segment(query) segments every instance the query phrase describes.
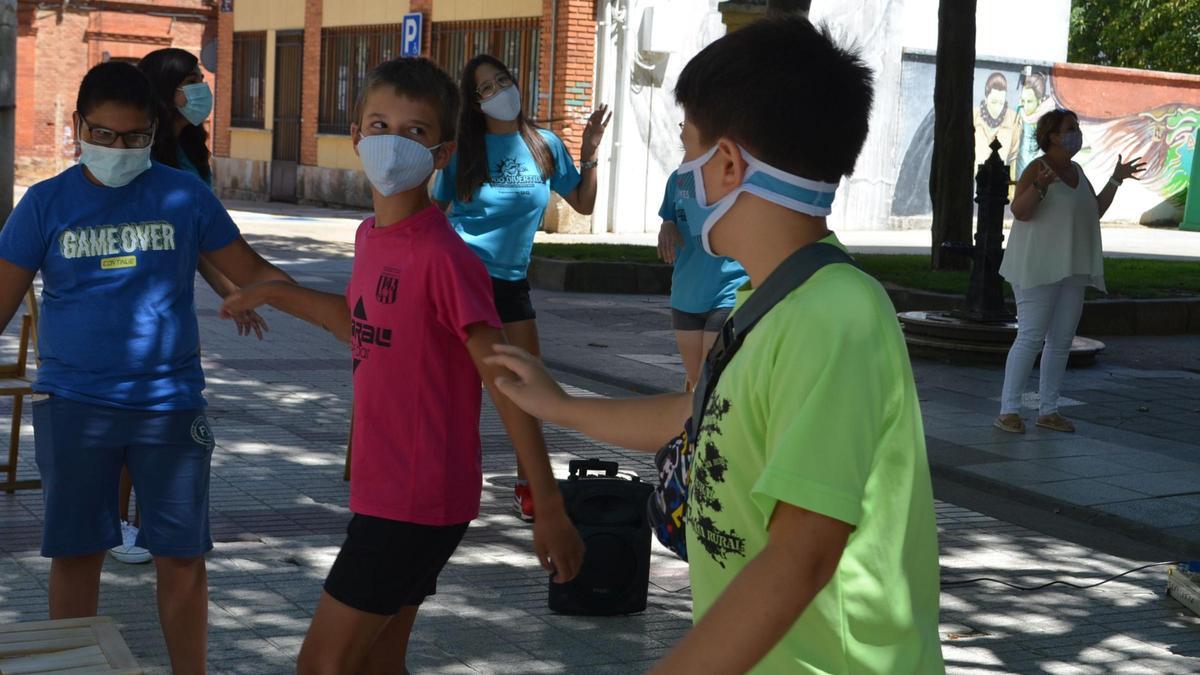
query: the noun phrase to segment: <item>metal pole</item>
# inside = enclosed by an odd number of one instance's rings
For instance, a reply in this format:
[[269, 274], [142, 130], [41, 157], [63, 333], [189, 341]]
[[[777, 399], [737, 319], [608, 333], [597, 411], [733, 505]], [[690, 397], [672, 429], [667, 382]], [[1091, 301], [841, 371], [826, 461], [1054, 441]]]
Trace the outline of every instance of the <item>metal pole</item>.
[[17, 0], [0, 0], [0, 227], [2, 227], [13, 207], [13, 192], [15, 161], [15, 95], [17, 31]]

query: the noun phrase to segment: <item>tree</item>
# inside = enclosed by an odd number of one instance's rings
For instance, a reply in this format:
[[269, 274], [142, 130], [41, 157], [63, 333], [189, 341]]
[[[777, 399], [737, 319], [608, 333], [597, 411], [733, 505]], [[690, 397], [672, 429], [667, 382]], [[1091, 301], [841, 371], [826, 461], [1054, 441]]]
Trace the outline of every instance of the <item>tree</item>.
[[971, 99], [974, 73], [976, 0], [939, 0], [938, 33], [934, 101], [934, 139], [930, 183], [930, 192], [933, 208], [932, 235], [932, 267], [936, 270], [965, 269], [969, 260], [942, 250], [942, 242], [969, 242], [973, 228], [973, 207], [974, 149]]
[[1200, 74], [1200, 0], [1075, 0], [1072, 4], [1069, 45], [1069, 61], [1121, 67]]

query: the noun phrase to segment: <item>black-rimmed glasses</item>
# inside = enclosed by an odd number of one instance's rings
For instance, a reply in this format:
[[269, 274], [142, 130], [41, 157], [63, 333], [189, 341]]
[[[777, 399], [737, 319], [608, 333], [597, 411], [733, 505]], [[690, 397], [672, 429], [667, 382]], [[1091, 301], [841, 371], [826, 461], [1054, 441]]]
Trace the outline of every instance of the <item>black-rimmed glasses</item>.
[[90, 141], [96, 145], [108, 147], [115, 143], [118, 138], [122, 138], [126, 148], [139, 149], [150, 146], [154, 137], [154, 128], [152, 127], [150, 132], [128, 132], [120, 133], [106, 128], [94, 126], [85, 118], [81, 118], [88, 128], [90, 133]]

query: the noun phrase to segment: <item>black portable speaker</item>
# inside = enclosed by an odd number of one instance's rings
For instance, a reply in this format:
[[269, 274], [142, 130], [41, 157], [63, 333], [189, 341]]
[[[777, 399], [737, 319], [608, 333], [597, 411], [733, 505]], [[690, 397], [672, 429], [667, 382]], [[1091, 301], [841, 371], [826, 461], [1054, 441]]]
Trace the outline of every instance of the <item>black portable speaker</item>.
[[[550, 583], [549, 606], [552, 611], [564, 614], [599, 616], [629, 614], [644, 611], [647, 603], [651, 534], [644, 507], [654, 488], [635, 476], [620, 475], [618, 463], [593, 460], [571, 460], [568, 479], [558, 481], [568, 517], [577, 528], [586, 548], [581, 570], [576, 578], [565, 584]], [[601, 477], [589, 476], [589, 472], [603, 472]]]

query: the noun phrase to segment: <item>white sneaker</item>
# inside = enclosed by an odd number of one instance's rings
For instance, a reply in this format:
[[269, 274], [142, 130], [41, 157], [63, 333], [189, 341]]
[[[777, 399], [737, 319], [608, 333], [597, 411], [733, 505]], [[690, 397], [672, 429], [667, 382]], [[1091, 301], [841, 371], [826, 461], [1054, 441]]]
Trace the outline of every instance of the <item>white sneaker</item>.
[[122, 520], [121, 525], [123, 544], [110, 549], [110, 555], [118, 561], [129, 564], [142, 564], [150, 561], [153, 557], [147, 549], [135, 545], [138, 532], [138, 528], [129, 523]]

